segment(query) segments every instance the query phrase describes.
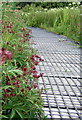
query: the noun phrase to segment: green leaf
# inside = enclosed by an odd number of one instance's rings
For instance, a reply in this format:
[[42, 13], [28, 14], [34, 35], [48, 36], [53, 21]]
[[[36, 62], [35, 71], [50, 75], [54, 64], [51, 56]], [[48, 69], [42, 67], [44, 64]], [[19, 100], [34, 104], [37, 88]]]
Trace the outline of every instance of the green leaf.
[[40, 108], [36, 103], [35, 105], [36, 107], [40, 109]]
[[34, 102], [32, 100], [28, 99], [26, 100], [30, 102], [33, 104]]
[[12, 107], [12, 105], [6, 105], [5, 104], [4, 109], [11, 109]]
[[12, 75], [16, 77], [16, 74], [14, 72], [10, 71], [7, 72], [11, 75]]
[[4, 74], [6, 74], [6, 72], [4, 71], [1, 72]]
[[15, 69], [13, 70], [14, 69], [10, 70], [9, 69], [8, 73], [16, 77], [16, 74], [22, 75], [23, 73], [23, 71]]
[[18, 114], [20, 117], [20, 118], [24, 118], [23, 117], [20, 111], [15, 109], [15, 110]]
[[24, 104], [22, 103], [17, 103], [12, 106], [18, 106]]
[[24, 111], [26, 112], [27, 110], [26, 106], [21, 108], [21, 107], [18, 106], [17, 110]]
[[13, 108], [10, 116], [11, 120], [15, 115], [15, 110]]
[[2, 89], [5, 89], [12, 88], [12, 86], [3, 86]]
[[1, 118], [9, 118], [7, 116], [3, 115], [1, 115]]

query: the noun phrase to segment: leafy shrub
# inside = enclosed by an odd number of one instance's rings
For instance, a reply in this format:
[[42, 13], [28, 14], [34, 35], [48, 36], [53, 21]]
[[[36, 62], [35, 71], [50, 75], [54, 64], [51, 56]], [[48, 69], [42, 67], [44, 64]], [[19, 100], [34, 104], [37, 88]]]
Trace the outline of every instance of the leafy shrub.
[[16, 10], [11, 10], [11, 8], [12, 6], [4, 4], [3, 5], [2, 21], [1, 19], [0, 24], [2, 24], [2, 28], [0, 31], [0, 35], [2, 35], [3, 43], [2, 41], [2, 46], [0, 49], [0, 65], [2, 76], [2, 119], [17, 119], [38, 118], [40, 114], [41, 117], [45, 116], [44, 115], [42, 108], [43, 106], [43, 101], [41, 96], [41, 92], [38, 88], [37, 82], [38, 78], [43, 76], [43, 73], [38, 74], [38, 73], [35, 66], [41, 61], [43, 61], [44, 60], [39, 57], [41, 56], [36, 55], [36, 51], [33, 49], [31, 45], [32, 41], [30, 41], [31, 33], [32, 31], [26, 27], [23, 20], [22, 19], [20, 13], [20, 11]]

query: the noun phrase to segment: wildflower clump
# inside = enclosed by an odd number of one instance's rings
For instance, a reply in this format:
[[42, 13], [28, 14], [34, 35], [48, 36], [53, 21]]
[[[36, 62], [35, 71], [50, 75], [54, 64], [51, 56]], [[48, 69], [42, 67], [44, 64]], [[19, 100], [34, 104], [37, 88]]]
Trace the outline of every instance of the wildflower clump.
[[2, 29], [0, 31], [0, 35], [2, 36], [3, 42], [0, 44], [2, 45], [0, 49], [0, 63], [2, 78], [2, 84], [1, 82], [2, 88], [2, 118], [13, 119], [19, 119], [38, 118], [38, 116], [40, 113], [43, 117], [43, 111], [42, 109], [43, 105], [43, 101], [40, 94], [40, 90], [38, 90], [38, 87], [37, 82], [38, 78], [43, 76], [43, 72], [38, 75], [38, 71], [36, 69], [36, 65], [38, 65], [41, 60], [42, 63], [43, 59], [42, 60], [40, 56], [36, 55], [36, 54], [35, 50], [31, 47], [31, 35], [32, 31], [26, 27], [21, 18], [20, 11], [12, 10], [10, 10], [10, 7], [5, 4], [3, 4], [3, 16], [1, 21], [0, 19], [0, 24], [2, 25]]

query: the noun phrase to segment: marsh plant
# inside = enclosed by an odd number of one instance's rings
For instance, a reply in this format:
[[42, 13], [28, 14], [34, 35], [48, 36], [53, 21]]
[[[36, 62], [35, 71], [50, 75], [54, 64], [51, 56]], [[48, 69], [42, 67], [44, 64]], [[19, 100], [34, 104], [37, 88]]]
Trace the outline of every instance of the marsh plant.
[[35, 7], [33, 3], [33, 5], [31, 4], [32, 5], [27, 5], [22, 9], [23, 13], [22, 11], [22, 17], [25, 21], [28, 26], [30, 26], [44, 28], [50, 31], [55, 32], [55, 33], [64, 35], [68, 37], [69, 38], [73, 39], [75, 42], [80, 43], [80, 10], [79, 6], [80, 8], [80, 3], [78, 2], [74, 3], [74, 2], [70, 4], [66, 7], [52, 8], [48, 9], [46, 8], [44, 9], [40, 7]]

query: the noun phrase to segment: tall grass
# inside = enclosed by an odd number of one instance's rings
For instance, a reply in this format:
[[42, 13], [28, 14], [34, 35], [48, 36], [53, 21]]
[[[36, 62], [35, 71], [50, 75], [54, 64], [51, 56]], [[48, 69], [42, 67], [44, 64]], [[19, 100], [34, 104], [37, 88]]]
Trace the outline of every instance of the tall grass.
[[60, 8], [48, 9], [44, 9], [40, 7], [40, 10], [38, 6], [38, 8], [33, 5], [32, 5], [28, 7], [28, 5], [26, 6], [21, 10], [23, 11], [22, 16], [24, 19], [27, 25], [30, 26], [39, 27], [47, 29], [50, 31], [60, 34], [67, 36], [69, 38], [73, 39], [75, 42], [80, 43], [80, 11], [79, 7], [73, 7], [69, 8], [71, 7]]

